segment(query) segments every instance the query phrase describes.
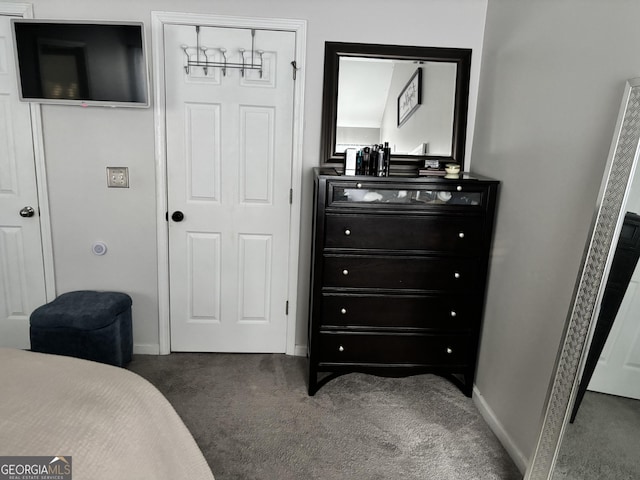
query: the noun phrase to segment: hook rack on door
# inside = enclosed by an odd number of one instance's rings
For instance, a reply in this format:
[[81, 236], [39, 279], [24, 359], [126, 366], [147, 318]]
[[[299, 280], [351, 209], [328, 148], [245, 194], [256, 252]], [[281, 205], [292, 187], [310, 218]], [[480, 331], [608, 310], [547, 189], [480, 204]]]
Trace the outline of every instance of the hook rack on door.
[[[186, 63], [184, 67], [186, 74], [189, 74], [191, 67], [202, 67], [205, 75], [208, 75], [208, 68], [213, 67], [221, 68], [224, 77], [228, 68], [240, 69], [241, 76], [244, 76], [246, 70], [258, 70], [261, 79], [263, 75], [263, 59], [264, 51], [254, 49], [255, 37], [255, 29], [251, 29], [251, 41], [250, 60], [245, 58], [246, 49], [240, 47], [238, 50], [240, 54], [241, 62], [229, 62], [226, 55], [227, 49], [222, 47], [216, 48], [222, 55], [223, 61], [210, 61], [207, 52], [210, 48], [200, 46], [200, 26], [195, 26], [196, 34], [196, 47], [184, 45], [180, 47], [184, 52], [186, 59]], [[193, 61], [188, 49], [195, 50], [196, 59]]]

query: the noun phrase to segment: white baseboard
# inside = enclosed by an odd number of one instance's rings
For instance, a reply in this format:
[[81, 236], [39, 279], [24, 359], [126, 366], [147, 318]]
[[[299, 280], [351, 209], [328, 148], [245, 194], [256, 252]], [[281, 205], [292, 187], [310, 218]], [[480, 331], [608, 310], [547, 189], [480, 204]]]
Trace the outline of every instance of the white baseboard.
[[302, 345], [296, 344], [295, 347], [293, 356], [299, 356], [306, 357], [307, 355], [307, 345]]
[[[133, 349], [133, 354], [150, 355], [160, 355], [160, 349], [158, 344], [134, 344]], [[307, 353], [307, 345], [296, 345], [294, 351], [294, 356], [299, 356], [306, 357]]]
[[158, 344], [134, 344], [133, 349], [133, 354], [150, 355], [159, 355], [160, 349]]
[[522, 474], [525, 473], [529, 460], [516, 445], [485, 400], [483, 396], [474, 384], [473, 391], [473, 401], [484, 419], [502, 444]]

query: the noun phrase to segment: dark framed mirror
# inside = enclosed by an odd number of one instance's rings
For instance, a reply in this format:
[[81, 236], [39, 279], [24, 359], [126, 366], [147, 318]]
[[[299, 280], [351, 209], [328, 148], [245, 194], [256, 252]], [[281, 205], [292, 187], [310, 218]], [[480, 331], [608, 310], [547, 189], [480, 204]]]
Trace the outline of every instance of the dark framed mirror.
[[323, 162], [343, 164], [346, 148], [358, 148], [388, 142], [391, 150], [392, 168], [412, 168], [424, 166], [424, 159], [438, 160], [442, 163], [456, 163], [464, 168], [471, 57], [471, 49], [326, 42], [325, 51], [321, 157]]

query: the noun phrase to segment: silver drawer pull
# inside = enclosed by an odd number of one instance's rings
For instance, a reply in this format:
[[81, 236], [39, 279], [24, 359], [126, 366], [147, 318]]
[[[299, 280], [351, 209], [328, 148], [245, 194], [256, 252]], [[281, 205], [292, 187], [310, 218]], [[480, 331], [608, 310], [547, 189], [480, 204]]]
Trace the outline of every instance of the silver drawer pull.
[[462, 238], [466, 237], [465, 236], [464, 232], [459, 232], [458, 237], [462, 239]]
[[349, 271], [346, 269], [345, 268], [342, 272], [342, 274], [346, 276], [347, 275], [349, 274]]
[[356, 186], [358, 189], [362, 188], [362, 184], [361, 183], [357, 183]]
[[345, 235], [347, 236], [351, 235], [351, 231], [349, 229], [345, 229], [344, 234]]
[[462, 186], [458, 185], [456, 188], [457, 191], [462, 191]]
[[343, 352], [344, 350], [344, 348], [341, 344], [338, 348], [338, 349], [339, 352]]
[[458, 279], [462, 277], [461, 276], [459, 272], [455, 272], [454, 274], [454, 278]]
[[343, 307], [340, 311], [340, 313], [344, 315], [345, 314], [347, 313], [347, 310], [344, 308]]
[[451, 317], [455, 317], [457, 316], [457, 312], [453, 310], [451, 312], [450, 310], [450, 315]]
[[448, 347], [446, 350], [447, 355], [448, 354], [452, 354], [453, 352], [453, 350], [452, 349]]

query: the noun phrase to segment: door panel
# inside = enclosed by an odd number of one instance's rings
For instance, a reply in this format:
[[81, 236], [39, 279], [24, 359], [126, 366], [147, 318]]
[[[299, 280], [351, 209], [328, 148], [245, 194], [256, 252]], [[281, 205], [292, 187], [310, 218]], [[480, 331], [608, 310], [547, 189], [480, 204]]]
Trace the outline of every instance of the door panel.
[[[181, 45], [196, 45], [195, 28], [191, 26], [165, 25], [165, 61], [168, 207], [170, 212], [178, 210], [185, 214], [182, 222], [169, 221], [171, 333], [171, 349], [175, 351], [284, 352], [286, 345], [286, 308], [288, 281], [288, 255], [293, 118], [293, 82], [290, 63], [294, 57], [295, 33], [259, 30], [255, 32], [255, 47], [264, 50], [262, 76], [258, 70], [223, 69], [216, 67], [190, 67], [188, 74], [184, 69], [185, 55]], [[200, 27], [200, 42], [209, 61], [223, 61], [219, 47], [225, 48], [228, 63], [242, 63], [240, 48], [245, 48], [245, 64], [250, 63], [251, 29]], [[190, 58], [196, 59], [195, 49], [189, 47]]]
[[240, 106], [240, 113], [241, 118], [240, 139], [241, 148], [240, 157], [240, 203], [253, 203], [272, 204], [273, 173], [275, 157], [273, 149], [274, 143], [274, 125], [275, 109], [271, 107], [256, 107]]
[[239, 235], [239, 250], [240, 254], [238, 270], [240, 274], [238, 285], [239, 293], [239, 322], [247, 323], [268, 322], [272, 273], [272, 237], [265, 235]]
[[220, 105], [192, 104], [185, 105], [186, 141], [186, 158], [189, 169], [188, 177], [191, 183], [187, 188], [191, 201], [199, 201], [220, 202]]
[[[46, 302], [42, 245], [40, 226], [30, 111], [29, 105], [19, 101], [16, 86], [15, 62], [13, 58], [9, 16], [0, 15], [0, 346], [22, 348], [29, 348], [29, 316], [32, 310]], [[21, 217], [20, 212], [24, 206], [30, 206], [36, 211], [32, 217]]]
[[220, 321], [220, 307], [221, 303], [220, 292], [221, 239], [219, 234], [211, 233], [188, 233], [188, 246], [189, 272], [190, 312], [189, 317], [200, 321], [204, 320], [218, 322]]

